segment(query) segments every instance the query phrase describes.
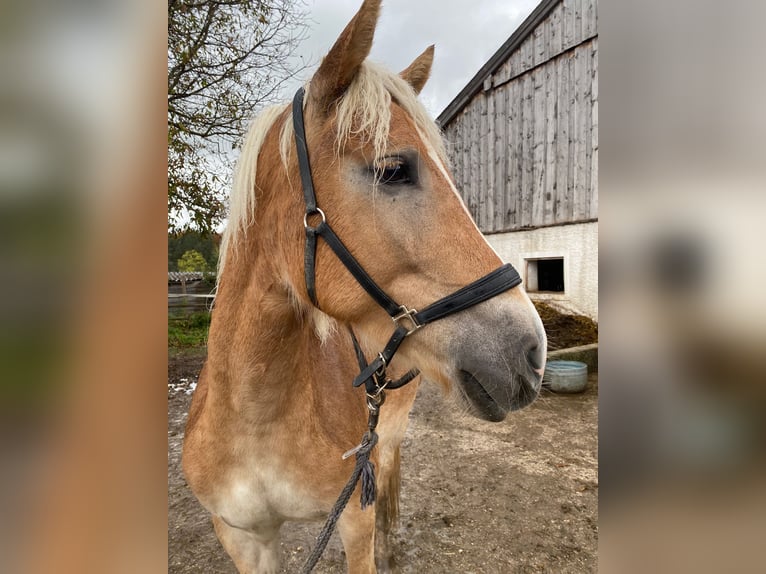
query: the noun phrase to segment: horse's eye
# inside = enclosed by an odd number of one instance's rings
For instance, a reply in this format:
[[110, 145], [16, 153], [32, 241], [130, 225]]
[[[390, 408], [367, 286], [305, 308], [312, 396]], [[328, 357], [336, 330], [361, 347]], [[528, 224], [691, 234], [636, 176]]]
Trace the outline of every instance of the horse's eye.
[[395, 157], [389, 157], [383, 159], [376, 163], [374, 167], [375, 179], [380, 183], [386, 185], [409, 184], [413, 183], [411, 171], [408, 164], [403, 158]]

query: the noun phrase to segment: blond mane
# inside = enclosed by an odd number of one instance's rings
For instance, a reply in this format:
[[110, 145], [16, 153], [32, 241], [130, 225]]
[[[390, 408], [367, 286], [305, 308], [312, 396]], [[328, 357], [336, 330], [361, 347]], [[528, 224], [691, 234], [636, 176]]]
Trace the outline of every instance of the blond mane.
[[[441, 133], [421, 103], [412, 87], [399, 76], [375, 63], [364, 62], [349, 87], [336, 105], [336, 154], [340, 154], [350, 137], [354, 136], [372, 144], [376, 158], [385, 157], [391, 119], [391, 101], [396, 102], [413, 120], [421, 137], [434, 149], [443, 163], [447, 166], [447, 158]], [[264, 109], [253, 121], [245, 138], [235, 170], [229, 204], [228, 224], [223, 234], [219, 258], [218, 281], [222, 276], [226, 263], [235, 252], [240, 234], [245, 234], [253, 221], [256, 207], [256, 181], [258, 156], [267, 134], [279, 117], [287, 109], [287, 104], [280, 104]], [[295, 145], [292, 116], [288, 114], [281, 127], [280, 138], [280, 154], [286, 171]], [[320, 332], [319, 325], [327, 323], [323, 318], [316, 318], [314, 322]], [[320, 338], [324, 337], [332, 327], [321, 328]], [[310, 99], [310, 83], [306, 88], [305, 103]]]

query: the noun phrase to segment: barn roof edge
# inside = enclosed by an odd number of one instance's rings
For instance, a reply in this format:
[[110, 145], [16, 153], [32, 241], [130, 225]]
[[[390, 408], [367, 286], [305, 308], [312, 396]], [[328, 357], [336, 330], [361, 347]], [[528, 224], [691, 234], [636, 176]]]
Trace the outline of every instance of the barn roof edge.
[[482, 88], [485, 80], [488, 76], [494, 73], [534, 30], [551, 12], [555, 6], [564, 0], [542, 0], [526, 19], [518, 27], [509, 38], [490, 58], [442, 112], [435, 121], [442, 130], [459, 113]]

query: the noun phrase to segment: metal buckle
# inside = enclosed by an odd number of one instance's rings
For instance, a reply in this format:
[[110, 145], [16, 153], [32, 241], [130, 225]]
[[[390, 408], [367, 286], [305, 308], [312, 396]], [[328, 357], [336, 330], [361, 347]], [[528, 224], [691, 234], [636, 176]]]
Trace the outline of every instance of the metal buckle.
[[326, 218], [325, 214], [322, 209], [316, 207], [314, 211], [306, 212], [303, 219], [304, 228], [309, 229], [308, 218], [311, 215], [316, 215], [316, 214], [320, 215], [322, 219], [321, 223], [326, 223]]
[[379, 408], [385, 401], [386, 396], [385, 391], [388, 381], [382, 386], [378, 388], [375, 394], [367, 394], [366, 397], [367, 397], [366, 401], [368, 409], [372, 412], [377, 412]]
[[378, 357], [381, 361], [382, 363], [381, 367], [377, 370], [374, 373], [380, 376], [385, 376], [387, 366], [387, 362], [385, 358], [382, 353], [378, 353]]
[[[408, 330], [405, 336], [408, 336], [424, 326], [416, 321], [415, 315], [418, 311], [415, 309], [409, 309], [404, 305], [400, 306], [401, 313], [393, 317], [392, 320], [397, 327], [406, 327]], [[399, 322], [404, 319], [408, 319], [412, 325], [412, 328]]]

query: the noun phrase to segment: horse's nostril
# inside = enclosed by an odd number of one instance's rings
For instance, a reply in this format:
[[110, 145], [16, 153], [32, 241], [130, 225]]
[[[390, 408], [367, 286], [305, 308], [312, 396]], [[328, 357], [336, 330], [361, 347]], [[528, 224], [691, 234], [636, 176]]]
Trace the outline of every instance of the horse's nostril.
[[535, 345], [527, 351], [527, 358], [529, 363], [535, 371], [539, 371], [543, 368], [545, 361], [545, 357], [543, 347], [539, 345]]

